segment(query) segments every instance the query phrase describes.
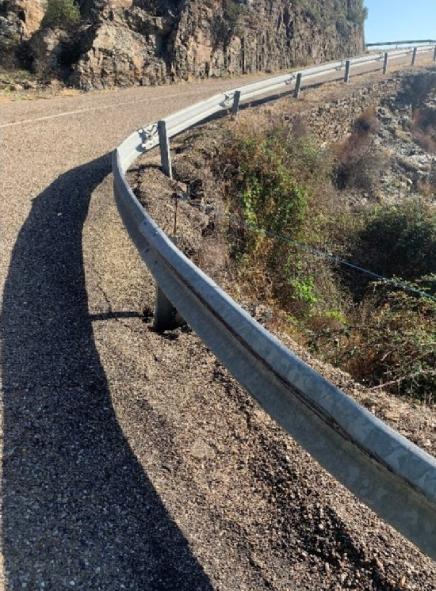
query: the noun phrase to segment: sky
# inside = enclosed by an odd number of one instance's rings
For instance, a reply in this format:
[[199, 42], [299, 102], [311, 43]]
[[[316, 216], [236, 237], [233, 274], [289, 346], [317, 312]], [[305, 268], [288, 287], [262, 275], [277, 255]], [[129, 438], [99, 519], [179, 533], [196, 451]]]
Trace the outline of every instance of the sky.
[[436, 0], [364, 0], [369, 13], [366, 23], [366, 43], [403, 40], [436, 39]]

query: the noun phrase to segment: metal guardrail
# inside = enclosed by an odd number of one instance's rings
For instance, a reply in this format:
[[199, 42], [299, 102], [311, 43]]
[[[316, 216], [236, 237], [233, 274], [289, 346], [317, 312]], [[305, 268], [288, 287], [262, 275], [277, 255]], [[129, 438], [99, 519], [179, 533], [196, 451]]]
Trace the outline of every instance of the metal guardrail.
[[412, 45], [427, 44], [431, 45], [436, 43], [436, 39], [429, 39], [425, 40], [420, 40], [392, 41], [372, 43], [366, 43], [365, 46], [368, 47], [380, 47], [397, 45]]
[[[161, 144], [163, 169], [171, 173], [169, 138], [216, 114], [237, 110], [241, 103], [282, 90], [299, 91], [304, 80], [322, 81], [323, 76], [337, 73], [341, 78], [363, 64], [386, 64], [386, 53], [381, 53], [304, 69], [300, 72], [278, 76], [223, 93], [169, 116], [134, 133], [115, 150], [113, 157], [114, 191], [119, 211], [129, 234], [160, 288], [160, 300], [163, 294], [224, 365], [273, 418], [305, 448], [317, 461], [361, 500], [431, 557], [436, 560], [436, 460], [385, 424], [317, 373], [292, 353], [250, 316], [182, 253], [154, 222], [138, 201], [124, 175], [136, 158]], [[408, 51], [388, 53], [388, 60], [412, 53]], [[430, 50], [426, 48], [413, 50], [413, 62], [418, 52]]]

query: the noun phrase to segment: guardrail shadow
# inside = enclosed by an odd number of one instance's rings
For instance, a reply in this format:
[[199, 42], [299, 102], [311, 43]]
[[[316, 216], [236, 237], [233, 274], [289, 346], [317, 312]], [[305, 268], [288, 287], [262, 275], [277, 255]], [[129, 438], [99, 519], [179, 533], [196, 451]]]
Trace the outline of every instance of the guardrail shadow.
[[62, 175], [36, 198], [15, 245], [7, 279], [2, 314], [3, 349], [2, 354], [4, 410], [3, 513], [3, 554], [7, 589], [52, 590], [71, 588], [90, 591], [211, 590], [212, 586], [201, 567], [191, 553], [187, 541], [166, 510], [123, 435], [112, 407], [109, 389], [94, 341], [88, 308], [82, 254], [82, 230], [93, 190], [110, 172], [110, 155], [106, 155]]

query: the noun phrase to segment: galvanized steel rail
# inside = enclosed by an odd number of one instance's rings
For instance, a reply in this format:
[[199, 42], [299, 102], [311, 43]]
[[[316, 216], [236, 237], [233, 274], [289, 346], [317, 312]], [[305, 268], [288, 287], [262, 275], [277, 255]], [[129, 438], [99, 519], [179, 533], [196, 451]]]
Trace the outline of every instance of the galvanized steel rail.
[[[182, 316], [233, 375], [277, 422], [301, 444], [318, 462], [368, 506], [431, 557], [436, 560], [436, 460], [378, 419], [305, 364], [251, 317], [183, 254], [155, 223], [137, 200], [124, 175], [138, 157], [161, 144], [164, 168], [169, 175], [171, 170], [169, 146], [170, 138], [216, 114], [237, 110], [242, 103], [284, 90], [295, 91], [298, 73], [299, 82], [321, 80], [324, 75], [336, 74], [341, 78], [363, 64], [373, 64], [385, 69], [387, 60], [385, 52], [304, 69], [300, 72], [282, 75], [219, 94], [135, 132], [115, 150], [113, 157], [114, 190], [119, 211], [129, 234], [161, 290]], [[427, 46], [414, 51], [404, 50], [389, 52], [388, 59], [396, 59], [410, 54], [415, 60], [417, 53], [435, 50]]]

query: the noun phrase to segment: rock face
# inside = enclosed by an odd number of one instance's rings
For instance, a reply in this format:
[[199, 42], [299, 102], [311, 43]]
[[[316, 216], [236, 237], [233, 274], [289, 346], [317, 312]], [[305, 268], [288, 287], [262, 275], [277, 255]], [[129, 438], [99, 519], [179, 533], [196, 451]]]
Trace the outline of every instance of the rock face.
[[[47, 29], [39, 30], [30, 43], [34, 70], [41, 75], [62, 77], [70, 83], [85, 89], [138, 84], [144, 85], [259, 71], [272, 71], [359, 53], [363, 48], [363, 0], [76, 0], [81, 10], [82, 22], [66, 35]], [[43, 4], [43, 0], [0, 0], [0, 7], [4, 4]]]
[[197, 77], [201, 78], [258, 71], [273, 71], [301, 64], [317, 62], [359, 52], [363, 49], [363, 20], [360, 0], [239, 0], [112, 0], [107, 2], [84, 0], [83, 8], [96, 19], [87, 36], [83, 54], [74, 66], [73, 81], [83, 88], [130, 84], [151, 84]]
[[0, 0], [0, 64], [5, 65], [13, 65], [16, 61], [16, 52], [22, 43], [28, 40], [40, 27], [45, 11], [45, 0]]

